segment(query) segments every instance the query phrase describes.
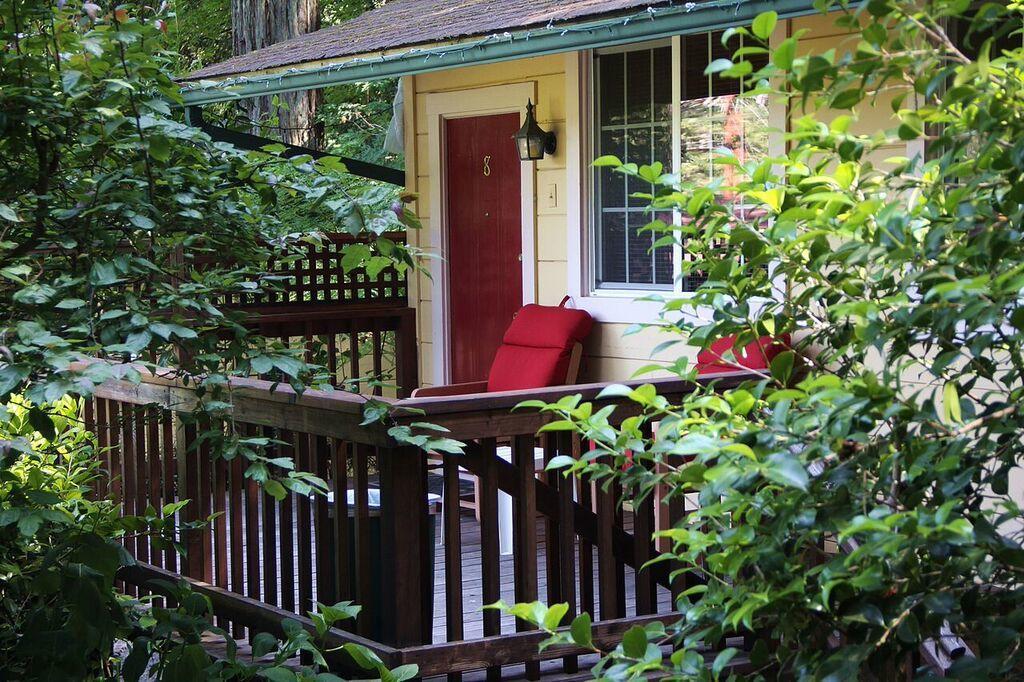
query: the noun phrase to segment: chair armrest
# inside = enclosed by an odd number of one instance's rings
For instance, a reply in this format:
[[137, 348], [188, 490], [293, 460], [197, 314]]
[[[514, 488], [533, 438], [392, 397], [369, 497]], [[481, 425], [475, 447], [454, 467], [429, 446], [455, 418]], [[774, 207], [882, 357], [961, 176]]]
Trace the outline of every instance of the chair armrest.
[[411, 395], [412, 398], [437, 397], [461, 395], [487, 392], [487, 381], [478, 381], [446, 385], [422, 387], [414, 390]]

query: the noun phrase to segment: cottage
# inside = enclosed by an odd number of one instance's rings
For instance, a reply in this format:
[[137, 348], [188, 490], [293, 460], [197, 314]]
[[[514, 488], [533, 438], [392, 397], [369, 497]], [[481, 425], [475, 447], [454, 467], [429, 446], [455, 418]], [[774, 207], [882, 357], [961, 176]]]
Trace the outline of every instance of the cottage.
[[[739, 98], [739, 81], [704, 75], [707, 65], [735, 49], [720, 43], [724, 28], [747, 23], [760, 12], [772, 8], [781, 15], [773, 41], [804, 31], [803, 49], [815, 52], [843, 51], [844, 37], [831, 17], [815, 13], [809, 2], [660, 2], [621, 0], [569, 2], [397, 0], [347, 22], [190, 73], [184, 84], [185, 103], [195, 107], [228, 99], [400, 75], [405, 158], [404, 187], [420, 196], [414, 206], [424, 228], [408, 238], [445, 256], [431, 278], [422, 275], [410, 284], [410, 304], [416, 308], [420, 385], [482, 380], [511, 317], [526, 302], [556, 305], [567, 295], [598, 322], [585, 344], [581, 380], [621, 380], [651, 361], [651, 351], [661, 340], [656, 330], [623, 336], [631, 324], [656, 321], [660, 303], [637, 298], [685, 296], [700, 279], [678, 277], [684, 251], [666, 246], [651, 253], [652, 235], [636, 231], [650, 220], [622, 176], [590, 166], [592, 160], [607, 153], [638, 164], [659, 161], [686, 180], [709, 180], [723, 171], [711, 163], [716, 148], [725, 146], [748, 158], [779, 152], [792, 111], [767, 97]], [[523, 124], [531, 102], [538, 126], [552, 135], [552, 147], [535, 161], [521, 161], [513, 137]], [[889, 95], [859, 113], [858, 129], [868, 132], [891, 126]], [[918, 149], [892, 148], [879, 157], [920, 153]]]

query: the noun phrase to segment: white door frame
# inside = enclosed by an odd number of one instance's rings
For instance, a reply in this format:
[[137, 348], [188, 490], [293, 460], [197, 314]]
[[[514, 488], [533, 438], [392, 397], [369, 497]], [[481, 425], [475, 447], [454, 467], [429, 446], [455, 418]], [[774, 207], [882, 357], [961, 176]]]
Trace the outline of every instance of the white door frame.
[[[431, 289], [433, 331], [434, 384], [451, 384], [449, 276], [447, 264], [449, 231], [448, 227], [446, 173], [444, 158], [445, 141], [443, 121], [447, 119], [503, 113], [517, 113], [525, 117], [527, 99], [536, 100], [536, 81], [429, 94], [425, 98], [428, 135], [430, 190], [429, 230], [431, 247], [446, 264], [433, 273]], [[521, 162], [522, 285], [523, 303], [533, 303], [536, 297], [534, 162]], [[510, 138], [507, 144], [515, 145]]]

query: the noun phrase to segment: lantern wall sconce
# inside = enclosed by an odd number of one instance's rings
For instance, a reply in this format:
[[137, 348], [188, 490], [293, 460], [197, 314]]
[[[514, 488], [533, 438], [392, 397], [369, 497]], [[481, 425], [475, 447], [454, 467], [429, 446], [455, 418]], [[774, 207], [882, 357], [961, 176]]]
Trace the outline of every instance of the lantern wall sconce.
[[556, 150], [556, 135], [552, 132], [545, 131], [537, 124], [534, 114], [534, 106], [528, 98], [526, 117], [521, 129], [514, 136], [521, 161], [533, 161], [542, 159], [545, 154], [553, 154]]

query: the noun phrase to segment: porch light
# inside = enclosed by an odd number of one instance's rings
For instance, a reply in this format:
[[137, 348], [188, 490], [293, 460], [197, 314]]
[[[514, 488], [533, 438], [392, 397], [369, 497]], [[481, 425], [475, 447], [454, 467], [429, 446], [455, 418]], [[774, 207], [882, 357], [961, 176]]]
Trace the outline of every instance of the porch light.
[[545, 154], [553, 154], [556, 149], [556, 138], [554, 133], [545, 131], [538, 125], [534, 116], [534, 106], [528, 98], [526, 117], [521, 129], [514, 136], [518, 149], [521, 161], [541, 160]]

